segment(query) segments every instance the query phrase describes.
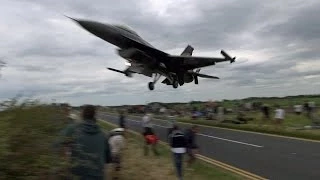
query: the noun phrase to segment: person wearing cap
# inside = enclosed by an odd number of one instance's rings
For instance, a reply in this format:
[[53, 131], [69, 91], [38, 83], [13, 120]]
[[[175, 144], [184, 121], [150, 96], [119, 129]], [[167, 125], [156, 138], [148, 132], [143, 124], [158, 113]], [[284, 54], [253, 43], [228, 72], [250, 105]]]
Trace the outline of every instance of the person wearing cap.
[[[108, 142], [109, 142], [111, 149], [111, 156], [112, 162], [114, 165], [114, 170], [115, 172], [119, 172], [121, 168], [121, 159], [123, 152], [124, 147], [125, 149], [125, 145], [124, 128], [114, 128], [110, 133]], [[114, 177], [115, 180], [118, 177]]]

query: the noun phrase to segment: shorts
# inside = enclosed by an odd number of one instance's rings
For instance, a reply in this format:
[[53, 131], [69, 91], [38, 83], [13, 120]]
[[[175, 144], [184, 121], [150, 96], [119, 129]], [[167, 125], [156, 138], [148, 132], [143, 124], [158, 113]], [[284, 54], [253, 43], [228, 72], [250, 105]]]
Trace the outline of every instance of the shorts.
[[115, 164], [115, 169], [116, 171], [120, 170], [121, 166], [120, 167], [121, 161], [120, 155], [116, 154], [114, 155], [112, 155], [112, 163]]

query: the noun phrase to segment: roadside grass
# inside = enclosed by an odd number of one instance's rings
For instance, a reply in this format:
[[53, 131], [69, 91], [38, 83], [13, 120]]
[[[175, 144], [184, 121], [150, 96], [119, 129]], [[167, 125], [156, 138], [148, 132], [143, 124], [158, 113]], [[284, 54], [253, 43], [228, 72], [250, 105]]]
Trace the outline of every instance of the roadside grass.
[[[162, 144], [158, 144], [158, 150], [161, 156], [154, 156], [150, 150], [148, 157], [143, 155], [143, 140], [142, 136], [134, 133], [128, 132], [127, 137], [127, 148], [124, 152], [123, 163], [123, 168], [120, 174], [120, 179], [127, 180], [141, 179], [148, 180], [165, 180], [163, 179], [173, 180], [177, 179], [176, 176], [175, 170], [173, 167], [173, 163], [170, 151], [168, 147]], [[198, 160], [193, 166], [194, 171], [184, 171], [186, 180], [201, 180], [222, 179], [227, 180], [244, 179], [244, 178], [220, 168], [207, 163], [200, 160]], [[115, 126], [101, 121], [99, 123], [104, 129], [109, 130], [117, 126]], [[113, 173], [109, 165], [108, 170], [108, 175]]]
[[35, 104], [29, 102], [28, 104], [23, 103], [21, 104], [12, 104], [5, 110], [0, 112], [0, 179], [48, 179], [52, 174], [61, 175], [61, 176], [65, 173], [56, 171], [62, 169], [66, 167], [65, 161], [53, 150], [52, 145], [56, 139], [58, 133], [67, 122], [65, 114], [57, 107], [56, 107], [34, 103]]

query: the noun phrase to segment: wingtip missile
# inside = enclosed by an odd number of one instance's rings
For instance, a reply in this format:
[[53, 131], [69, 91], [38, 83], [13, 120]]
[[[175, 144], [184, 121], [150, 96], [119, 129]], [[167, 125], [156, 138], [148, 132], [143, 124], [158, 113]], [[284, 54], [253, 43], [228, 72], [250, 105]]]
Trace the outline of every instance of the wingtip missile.
[[236, 58], [236, 57], [231, 58], [231, 56], [230, 56], [223, 50], [221, 50], [221, 53], [225, 58], [226, 59], [230, 61], [230, 63], [234, 63]]

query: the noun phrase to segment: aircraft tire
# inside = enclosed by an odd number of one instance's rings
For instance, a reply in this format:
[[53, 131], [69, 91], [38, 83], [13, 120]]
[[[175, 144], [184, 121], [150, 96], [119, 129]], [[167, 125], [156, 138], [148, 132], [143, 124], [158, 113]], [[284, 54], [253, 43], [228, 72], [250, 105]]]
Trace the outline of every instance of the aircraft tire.
[[174, 89], [178, 88], [179, 84], [179, 83], [176, 79], [173, 83], [173, 88], [176, 88]]
[[149, 82], [148, 86], [150, 91], [151, 89], [151, 91], [154, 90], [155, 86], [154, 88], [154, 83], [153, 82]]

